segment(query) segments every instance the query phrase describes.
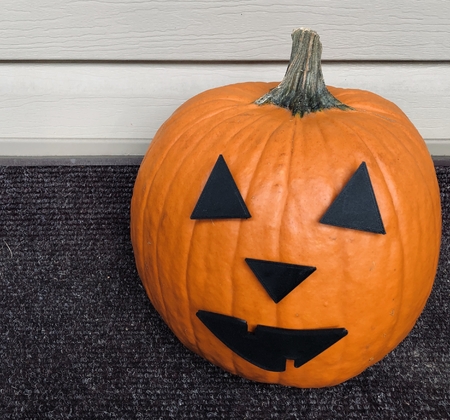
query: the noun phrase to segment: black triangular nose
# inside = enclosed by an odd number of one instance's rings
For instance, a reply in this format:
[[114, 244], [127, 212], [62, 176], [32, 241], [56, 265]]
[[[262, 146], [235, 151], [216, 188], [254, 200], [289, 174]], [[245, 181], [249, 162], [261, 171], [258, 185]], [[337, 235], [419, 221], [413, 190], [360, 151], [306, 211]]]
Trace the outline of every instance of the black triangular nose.
[[288, 294], [316, 270], [316, 267], [299, 265], [246, 258], [245, 260], [248, 265], [274, 302], [277, 303], [283, 299]]

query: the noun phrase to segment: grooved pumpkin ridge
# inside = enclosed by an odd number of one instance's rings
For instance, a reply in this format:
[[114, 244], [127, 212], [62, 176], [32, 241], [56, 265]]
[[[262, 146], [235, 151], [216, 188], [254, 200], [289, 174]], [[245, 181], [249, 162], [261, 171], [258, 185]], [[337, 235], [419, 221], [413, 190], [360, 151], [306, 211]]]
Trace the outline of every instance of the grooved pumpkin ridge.
[[[179, 139], [183, 137], [190, 128], [190, 126], [186, 124], [186, 129], [179, 132], [177, 137], [174, 138], [169, 146], [164, 148], [164, 153], [159, 159], [158, 163], [152, 167], [157, 168], [164, 164], [167, 157], [172, 149], [176, 144]], [[152, 207], [152, 203], [148, 203], [148, 197], [151, 195], [153, 186], [157, 174], [156, 169], [152, 177], [151, 175], [151, 183], [147, 186], [146, 191], [143, 198], [143, 202], [148, 204], [142, 207], [142, 211], [145, 215], [145, 211]], [[226, 112], [230, 109], [235, 109], [234, 105], [233, 107], [228, 107], [224, 109], [221, 109], [214, 114], [214, 113], [207, 115], [202, 114], [196, 123], [199, 123], [203, 120], [210, 118], [214, 115], [217, 116], [224, 112]], [[162, 306], [161, 310], [167, 313], [165, 308], [166, 304], [162, 296], [162, 288], [159, 276], [157, 272], [155, 278], [158, 279], [160, 300], [158, 299]], [[161, 135], [160, 131], [164, 130], [165, 125], [157, 132], [157, 136]], [[142, 239], [143, 246], [145, 247], [145, 237], [143, 234]], [[159, 270], [157, 264], [154, 264], [155, 270]], [[157, 241], [157, 231], [154, 240]], [[152, 142], [152, 145], [149, 147], [154, 147]], [[142, 219], [145, 216], [141, 215]]]
[[[246, 112], [240, 109], [240, 107], [236, 107], [232, 109], [239, 112], [235, 112], [223, 119], [219, 119], [213, 124], [206, 129], [200, 124], [198, 124], [200, 132], [204, 132], [202, 136], [196, 137], [196, 141], [189, 153], [185, 153], [184, 157], [178, 160], [178, 165], [172, 178], [172, 180], [176, 179], [181, 169], [192, 154], [195, 154], [195, 150], [202, 147], [204, 148], [207, 143], [202, 141], [212, 131], [222, 124]], [[192, 310], [188, 310], [189, 314], [188, 318], [190, 323], [191, 330], [195, 336], [196, 330], [193, 325], [196, 322], [195, 315]], [[166, 194], [164, 197], [164, 203], [173, 187], [173, 182], [170, 180]], [[187, 297], [189, 295], [188, 288], [188, 277], [185, 275], [184, 288]], [[176, 327], [176, 322], [168, 321], [172, 328]], [[189, 262], [186, 261], [186, 267], [185, 272], [189, 269]], [[199, 222], [194, 222], [193, 230], [198, 223]], [[204, 121], [210, 121], [210, 118], [205, 118]], [[242, 128], [238, 128], [238, 132], [242, 130]], [[193, 236], [193, 231], [191, 234], [191, 241]], [[187, 259], [191, 254], [189, 251]], [[159, 237], [159, 228], [157, 234]], [[158, 261], [160, 258], [157, 254]], [[185, 216], [189, 218], [189, 214]], [[196, 343], [199, 340], [195, 339]], [[170, 319], [169, 315], [166, 316]], [[190, 138], [193, 138], [191, 134]]]
[[[361, 126], [354, 123], [351, 127], [346, 123], [342, 121], [335, 121], [335, 123], [339, 123], [346, 126], [349, 130], [353, 131], [360, 141], [370, 152], [373, 157], [373, 161], [377, 166], [379, 172], [383, 175], [381, 179], [383, 180], [384, 187], [388, 193], [391, 207], [394, 209], [396, 208], [393, 198], [392, 192], [388, 182], [386, 182], [385, 175], [385, 171], [381, 168], [379, 160], [371, 148], [364, 139], [357, 129], [357, 127], [365, 131], [365, 136], [369, 138], [373, 136], [372, 132]], [[401, 235], [399, 238], [400, 251], [399, 253], [401, 257], [399, 264], [401, 272], [404, 272], [405, 258], [404, 244]], [[394, 331], [399, 318], [395, 316], [395, 323], [391, 324], [390, 331], [392, 337], [392, 331]], [[398, 230], [401, 224], [397, 214], [394, 210], [393, 214], [396, 216], [396, 224]], [[405, 280], [404, 275], [398, 277], [401, 282], [400, 289], [403, 289], [403, 284]], [[401, 304], [403, 297], [400, 293], [400, 302], [398, 302], [398, 312], [401, 312]], [[373, 364], [384, 356], [385, 355], [373, 360]], [[378, 125], [382, 127], [382, 124]], [[385, 233], [389, 235], [389, 232]]]

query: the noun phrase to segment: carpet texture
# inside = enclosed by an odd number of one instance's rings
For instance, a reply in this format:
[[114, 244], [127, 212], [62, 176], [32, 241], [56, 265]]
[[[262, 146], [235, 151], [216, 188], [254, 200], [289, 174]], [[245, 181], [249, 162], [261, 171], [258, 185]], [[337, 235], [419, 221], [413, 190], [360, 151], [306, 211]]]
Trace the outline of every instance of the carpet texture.
[[441, 256], [436, 282], [423, 314], [409, 336], [387, 357], [355, 378], [333, 388], [304, 390], [251, 382], [224, 372], [184, 348], [166, 327], [147, 299], [135, 269], [129, 234], [129, 204], [138, 166], [96, 166], [0, 167], [0, 419], [185, 419], [369, 419], [450, 420], [450, 324], [449, 301], [450, 241], [450, 167], [436, 167], [441, 190], [443, 211], [443, 235]]

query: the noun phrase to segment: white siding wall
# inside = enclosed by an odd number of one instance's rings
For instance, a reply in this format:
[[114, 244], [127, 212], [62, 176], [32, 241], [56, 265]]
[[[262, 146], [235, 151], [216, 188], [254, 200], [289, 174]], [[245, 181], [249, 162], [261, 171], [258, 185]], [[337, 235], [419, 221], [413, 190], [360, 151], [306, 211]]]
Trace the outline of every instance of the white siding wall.
[[184, 100], [205, 89], [230, 83], [255, 80], [269, 81], [280, 80], [284, 74], [291, 47], [290, 32], [297, 27], [309, 27], [319, 32], [323, 44], [324, 74], [327, 84], [371, 90], [395, 102], [403, 109], [420, 131], [434, 155], [450, 155], [450, 0], [384, 0], [378, 1], [284, 0], [276, 2], [264, 0], [185, 1], [167, 0], [40, 0], [2, 0], [0, 18], [0, 156], [142, 155], [158, 127]]

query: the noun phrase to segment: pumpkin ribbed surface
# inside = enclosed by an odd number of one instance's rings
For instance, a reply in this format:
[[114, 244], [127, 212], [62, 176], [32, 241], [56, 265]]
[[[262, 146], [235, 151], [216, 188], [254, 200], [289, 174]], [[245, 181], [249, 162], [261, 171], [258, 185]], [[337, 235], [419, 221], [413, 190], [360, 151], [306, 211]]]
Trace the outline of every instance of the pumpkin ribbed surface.
[[[329, 109], [301, 116], [271, 104], [259, 106], [253, 103], [277, 84], [243, 83], [206, 91], [183, 104], [161, 127], [151, 144], [138, 173], [131, 206], [131, 235], [138, 271], [151, 302], [174, 333], [186, 346], [222, 368], [250, 379], [300, 387], [317, 387], [334, 385], [356, 375], [385, 356], [408, 334], [422, 310], [431, 290], [438, 262], [441, 229], [439, 192], [432, 161], [420, 135], [398, 107], [375, 94], [358, 90], [327, 88], [335, 98], [349, 106], [351, 110]], [[238, 356], [209, 331], [196, 315], [200, 309], [246, 320], [250, 331], [257, 325], [296, 329], [347, 328], [348, 335], [298, 369], [288, 359], [285, 372], [271, 372], [260, 368]], [[382, 235], [321, 224], [320, 219], [362, 162], [366, 163], [386, 233]], [[191, 220], [190, 216], [219, 155], [224, 157], [251, 215], [247, 220]], [[317, 270], [276, 305], [244, 261], [248, 258], [315, 266]]]

